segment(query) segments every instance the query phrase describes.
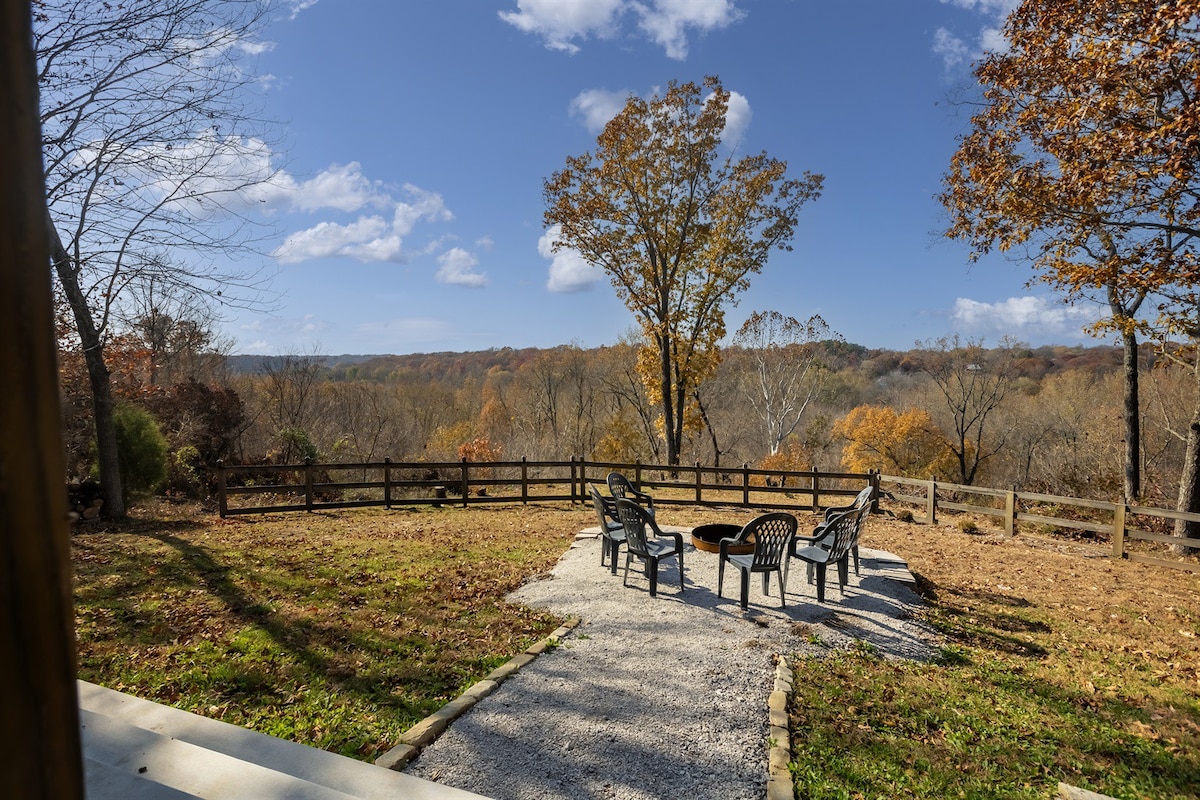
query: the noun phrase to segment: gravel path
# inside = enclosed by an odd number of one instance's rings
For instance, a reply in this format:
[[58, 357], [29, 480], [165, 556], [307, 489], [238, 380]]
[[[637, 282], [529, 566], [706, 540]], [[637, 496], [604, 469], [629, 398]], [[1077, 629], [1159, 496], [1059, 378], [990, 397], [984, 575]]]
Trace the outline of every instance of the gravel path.
[[599, 541], [581, 537], [545, 580], [534, 581], [515, 592], [509, 599], [583, 620], [559, 647], [540, 656], [459, 719], [406, 770], [411, 774], [502, 800], [613, 798], [632, 800], [682, 797], [691, 800], [762, 800], [767, 778], [767, 699], [774, 682], [774, 655], [820, 652], [866, 640], [888, 656], [921, 659], [929, 654], [929, 635], [909, 614], [921, 601], [906, 585], [888, 578], [887, 554], [865, 551], [860, 579], [852, 575], [844, 597], [839, 595], [833, 570], [824, 606], [818, 605], [799, 561], [790, 576], [786, 610], [778, 607], [778, 585], [772, 576], [772, 597], [763, 597], [758, 577], [751, 583], [749, 615], [738, 605], [739, 575], [727, 568], [723, 599], [716, 597], [718, 555], [685, 546], [686, 591], [680, 593], [676, 560], [662, 564], [657, 598], [649, 598], [646, 576], [631, 568], [628, 588], [599, 563]]

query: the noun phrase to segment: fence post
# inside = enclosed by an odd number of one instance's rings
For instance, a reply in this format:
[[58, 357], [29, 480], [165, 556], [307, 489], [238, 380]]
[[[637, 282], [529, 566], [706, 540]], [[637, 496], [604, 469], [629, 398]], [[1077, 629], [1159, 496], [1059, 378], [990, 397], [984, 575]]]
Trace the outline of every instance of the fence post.
[[816, 514], [820, 512], [819, 499], [819, 473], [814, 465], [811, 466], [811, 509], [812, 513]]
[[1124, 549], [1125, 531], [1125, 518], [1127, 511], [1127, 504], [1123, 501], [1114, 505], [1113, 539], [1113, 558], [1118, 559], [1123, 559], [1125, 555]]
[[465, 509], [469, 505], [469, 473], [468, 460], [464, 457], [461, 461], [461, 478], [462, 504]]
[[635, 459], [634, 468], [634, 484], [637, 489], [642, 490], [641, 466], [640, 459]]
[[702, 479], [701, 464], [698, 460], [696, 463], [695, 482], [695, 501], [697, 505], [702, 505]]
[[928, 482], [928, 493], [926, 515], [927, 524], [932, 525], [936, 524], [936, 485], [937, 483], [936, 478]]
[[384, 457], [384, 499], [385, 509], [391, 510], [391, 490], [390, 473], [391, 461], [390, 457]]
[[307, 513], [313, 511], [313, 488], [312, 459], [306, 456], [305, 463], [305, 480], [305, 504]]
[[748, 462], [744, 462], [742, 469], [742, 483], [743, 505], [749, 507], [749, 467]]
[[[570, 488], [571, 502], [575, 503], [577, 498], [576, 473], [576, 466], [577, 456], [571, 456], [570, 463]], [[586, 466], [582, 457], [578, 457], [579, 471], [578, 478], [580, 493], [585, 489], [586, 479]]]
[[1016, 487], [1014, 486], [1006, 493], [1005, 500], [1005, 531], [1007, 536], [1012, 537], [1017, 534], [1016, 521], [1017, 508], [1016, 501]]
[[218, 499], [219, 517], [223, 519], [227, 514], [227, 497], [226, 468], [223, 460], [219, 460], [217, 464], [218, 492]]
[[871, 469], [868, 473], [868, 482], [872, 489], [870, 497], [871, 514], [879, 514], [879, 502], [881, 490], [881, 474], [879, 470]]
[[521, 484], [522, 504], [528, 504], [529, 497], [528, 488], [528, 481], [527, 458], [522, 456], [520, 469], [521, 479]]

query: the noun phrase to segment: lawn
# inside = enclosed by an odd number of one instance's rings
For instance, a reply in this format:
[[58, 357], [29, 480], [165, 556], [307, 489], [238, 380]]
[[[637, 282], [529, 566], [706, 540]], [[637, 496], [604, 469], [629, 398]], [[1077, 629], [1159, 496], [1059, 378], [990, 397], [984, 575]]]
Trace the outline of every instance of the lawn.
[[[505, 593], [552, 566], [580, 527], [594, 523], [587, 506], [548, 505], [359, 510], [220, 519], [191, 507], [155, 506], [120, 527], [88, 522], [72, 535], [81, 678], [215, 718], [369, 760], [395, 743], [400, 733], [483, 675], [556, 627], [560, 619], [504, 603]], [[791, 714], [798, 798], [949, 797], [1049, 797], [1060, 780], [1123, 798], [1200, 797], [1200, 575], [1102, 558], [1066, 543], [1040, 544], [988, 532], [968, 534], [952, 525], [928, 527], [872, 517], [863, 542], [906, 557], [929, 604], [924, 616], [940, 638], [939, 659], [926, 664], [882, 660], [866, 646], [799, 662]], [[672, 507], [672, 522], [694, 525], [723, 513]]]

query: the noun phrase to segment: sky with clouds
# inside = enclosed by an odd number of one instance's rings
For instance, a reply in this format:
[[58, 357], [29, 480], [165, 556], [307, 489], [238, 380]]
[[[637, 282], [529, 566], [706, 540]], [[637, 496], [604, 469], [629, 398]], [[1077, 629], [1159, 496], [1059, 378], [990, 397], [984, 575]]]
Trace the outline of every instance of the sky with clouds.
[[994, 343], [1005, 335], [1032, 344], [1096, 343], [1081, 331], [1100, 311], [1092, 305], [1063, 306], [1021, 261], [991, 256], [969, 265], [966, 248], [939, 235], [948, 223], [936, 197], [951, 154], [968, 121], [972, 60], [1003, 46], [1002, 22], [1016, 0], [472, 0], [468, 2], [396, 2], [392, 0], [294, 0], [283, 7], [257, 54], [264, 112], [280, 122], [279, 142], [239, 141], [229, 154], [244, 173], [267, 176], [251, 198], [277, 234], [268, 246], [274, 301], [269, 312], [232, 311], [224, 329], [238, 353], [405, 353], [613, 343], [635, 323], [604, 276], [571, 251], [551, 249], [554, 233], [543, 224], [542, 181], [572, 156], [593, 149], [597, 134], [631, 94], [649, 98], [673, 80], [698, 82], [714, 73], [732, 93], [724, 139], [742, 153], [765, 151], [800, 171], [825, 174], [825, 195], [802, 210], [791, 252], [777, 252], [727, 315], [731, 332], [753, 311], [776, 311], [801, 319], [818, 313], [847, 340], [874, 348], [909, 349], [914, 343], [953, 334]]

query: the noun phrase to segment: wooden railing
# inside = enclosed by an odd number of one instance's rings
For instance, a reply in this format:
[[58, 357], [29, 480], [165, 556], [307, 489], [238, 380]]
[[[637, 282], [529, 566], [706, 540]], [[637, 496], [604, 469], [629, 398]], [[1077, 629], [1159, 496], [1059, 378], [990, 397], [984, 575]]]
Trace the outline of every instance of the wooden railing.
[[[221, 516], [372, 506], [471, 504], [506, 502], [588, 502], [587, 483], [604, 484], [608, 471], [622, 471], [639, 487], [654, 494], [657, 503], [667, 505], [733, 506], [816, 512], [858, 493], [866, 482], [874, 481], [874, 474], [753, 469], [749, 467], [671, 466], [590, 461], [574, 458], [568, 461], [422, 462], [394, 462], [389, 459], [369, 463], [218, 466], [217, 471], [217, 499]], [[241, 503], [235, 499], [257, 497], [269, 501], [260, 505]]]
[[[997, 518], [1008, 535], [1036, 535], [1048, 529], [1055, 532], [1065, 529], [1089, 534], [1097, 547], [1111, 548], [1112, 556], [1163, 566], [1200, 572], [1200, 566], [1193, 562], [1160, 558], [1131, 546], [1131, 542], [1142, 542], [1200, 547], [1200, 540], [1181, 539], [1172, 535], [1145, 529], [1157, 520], [1200, 522], [1200, 514], [1014, 490], [1002, 490], [886, 475], [879, 475], [879, 485], [889, 499], [899, 503], [913, 505], [923, 512], [920, 516], [914, 514], [914, 521], [935, 525], [941, 510], [958, 511]], [[975, 503], [962, 502], [966, 497], [983, 498]]]

